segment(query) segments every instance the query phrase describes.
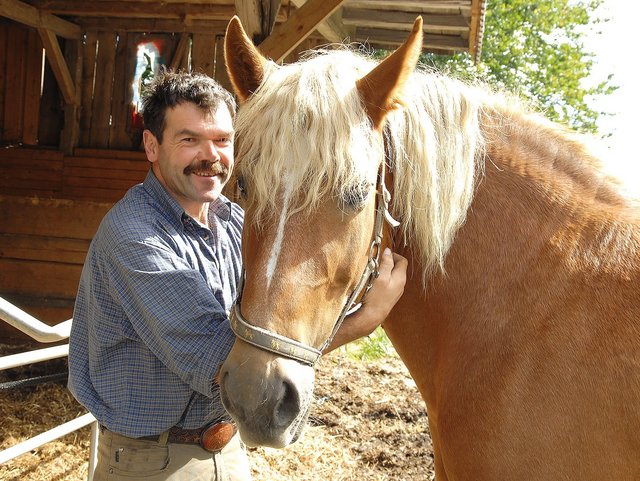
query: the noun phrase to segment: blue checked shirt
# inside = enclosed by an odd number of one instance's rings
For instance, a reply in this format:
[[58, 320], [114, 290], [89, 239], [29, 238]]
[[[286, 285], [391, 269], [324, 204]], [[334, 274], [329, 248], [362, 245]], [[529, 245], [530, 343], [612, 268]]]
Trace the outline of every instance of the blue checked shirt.
[[90, 246], [80, 281], [70, 337], [69, 364], [69, 387], [74, 395], [107, 429], [131, 437], [157, 435], [175, 425], [194, 429], [214, 420], [229, 418], [220, 402], [218, 386], [212, 380], [228, 354], [235, 337], [228, 323], [228, 314], [235, 296], [241, 273], [241, 234], [243, 219], [243, 209], [222, 196], [209, 207], [209, 230], [187, 215], [150, 171], [143, 184], [135, 185], [105, 216]]

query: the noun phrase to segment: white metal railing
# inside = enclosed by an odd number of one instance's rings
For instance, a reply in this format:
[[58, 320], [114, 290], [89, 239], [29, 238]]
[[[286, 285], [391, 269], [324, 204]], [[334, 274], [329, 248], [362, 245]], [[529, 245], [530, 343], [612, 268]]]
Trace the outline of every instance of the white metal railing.
[[[97, 457], [97, 440], [98, 434], [97, 423], [92, 414], [88, 413], [4, 450], [0, 452], [0, 465], [21, 455], [72, 432], [76, 431], [90, 424], [92, 424], [90, 449], [88, 481], [92, 481]], [[40, 342], [53, 342], [68, 339], [70, 331], [72, 320], [70, 319], [54, 326], [50, 326], [42, 322], [0, 297], [0, 318], [27, 335]], [[0, 371], [14, 367], [28, 365], [33, 363], [68, 356], [69, 345], [63, 345], [0, 357]]]
[[0, 297], [0, 317], [11, 325], [39, 342], [53, 342], [69, 338], [72, 320], [70, 319], [54, 326], [50, 326], [42, 322]]

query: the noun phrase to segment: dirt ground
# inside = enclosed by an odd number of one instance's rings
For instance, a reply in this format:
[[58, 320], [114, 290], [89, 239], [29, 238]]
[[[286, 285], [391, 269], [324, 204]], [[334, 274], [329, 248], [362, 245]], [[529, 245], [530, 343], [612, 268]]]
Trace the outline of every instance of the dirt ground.
[[[432, 451], [424, 405], [405, 367], [393, 352], [379, 360], [358, 361], [342, 351], [333, 353], [323, 358], [317, 371], [316, 396], [308, 427], [299, 442], [283, 450], [260, 448], [249, 451], [255, 481], [351, 481], [429, 481], [434, 479]], [[37, 386], [0, 392], [0, 451], [86, 412], [72, 397], [62, 383], [50, 383]], [[57, 440], [0, 466], [0, 479], [7, 481], [78, 481], [87, 479], [90, 431], [88, 427]], [[0, 373], [0, 381], [7, 381], [7, 374]]]

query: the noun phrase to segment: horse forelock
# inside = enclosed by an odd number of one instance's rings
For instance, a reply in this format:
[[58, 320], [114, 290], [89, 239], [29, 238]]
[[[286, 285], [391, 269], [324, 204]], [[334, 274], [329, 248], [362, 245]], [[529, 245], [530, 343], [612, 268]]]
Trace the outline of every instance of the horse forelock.
[[[268, 67], [263, 84], [241, 108], [236, 121], [238, 174], [247, 180], [254, 221], [265, 222], [279, 215], [279, 192], [288, 192], [290, 212], [311, 211], [329, 196], [336, 196], [351, 186], [365, 182], [373, 185], [384, 150], [380, 136], [373, 128], [356, 90], [355, 82], [374, 66], [375, 62], [347, 49], [316, 53], [300, 62], [280, 67], [272, 64]], [[463, 223], [472, 198], [483, 146], [480, 122], [484, 99], [459, 82], [426, 72], [417, 72], [409, 82], [406, 108], [387, 115], [387, 150], [393, 153], [393, 214], [401, 220], [404, 237], [421, 261], [424, 277], [443, 265], [443, 261], [457, 230]]]
[[383, 155], [381, 137], [373, 131], [355, 89], [355, 80], [360, 77], [354, 69], [354, 64], [363, 73], [372, 67], [366, 60], [357, 56], [352, 58], [348, 69], [344, 67], [346, 50], [332, 55], [320, 54], [303, 62], [279, 67], [270, 63], [264, 82], [256, 92], [240, 109], [236, 122], [238, 174], [248, 180], [251, 200], [256, 222], [264, 222], [277, 214], [279, 194], [287, 190], [290, 200], [290, 212], [311, 212], [328, 196], [339, 196], [353, 185], [360, 185], [364, 182], [375, 184], [376, 172]]

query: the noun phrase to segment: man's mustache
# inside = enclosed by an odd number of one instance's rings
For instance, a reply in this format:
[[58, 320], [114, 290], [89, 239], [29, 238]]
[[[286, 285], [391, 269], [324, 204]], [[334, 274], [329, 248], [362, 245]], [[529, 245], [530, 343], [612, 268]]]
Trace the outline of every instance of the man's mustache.
[[229, 169], [225, 165], [220, 162], [212, 162], [204, 160], [197, 163], [188, 166], [183, 170], [186, 175], [196, 172], [201, 173], [206, 173], [212, 175], [212, 176], [219, 175], [227, 176]]

